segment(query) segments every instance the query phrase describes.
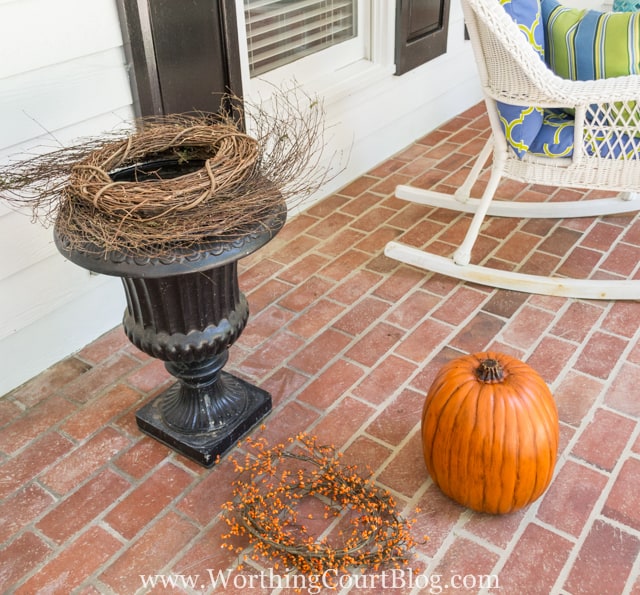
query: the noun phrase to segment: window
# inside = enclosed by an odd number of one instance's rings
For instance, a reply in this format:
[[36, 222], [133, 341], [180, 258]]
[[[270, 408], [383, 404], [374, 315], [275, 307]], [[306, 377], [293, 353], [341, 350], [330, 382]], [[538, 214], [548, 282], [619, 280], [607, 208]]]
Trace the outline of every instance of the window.
[[250, 75], [254, 77], [284, 66], [302, 58], [344, 42], [358, 37], [358, 0], [244, 0], [244, 7]]

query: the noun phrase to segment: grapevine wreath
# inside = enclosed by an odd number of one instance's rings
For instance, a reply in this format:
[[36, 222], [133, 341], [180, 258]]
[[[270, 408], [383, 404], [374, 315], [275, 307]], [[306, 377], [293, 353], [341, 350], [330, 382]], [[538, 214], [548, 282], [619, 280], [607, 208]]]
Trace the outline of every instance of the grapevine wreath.
[[211, 240], [232, 239], [265, 220], [282, 201], [303, 200], [327, 180], [334, 165], [332, 157], [328, 166], [321, 166], [324, 143], [323, 112], [321, 104], [298, 90], [276, 90], [268, 109], [260, 105], [244, 104], [237, 98], [229, 96], [221, 104], [233, 106], [216, 114], [171, 115], [137, 120], [133, 125], [80, 143], [0, 166], [0, 195], [11, 206], [31, 209], [34, 219], [46, 225], [54, 224], [59, 235], [64, 236], [68, 248], [103, 253], [118, 251], [159, 258], [177, 248], [186, 249]]

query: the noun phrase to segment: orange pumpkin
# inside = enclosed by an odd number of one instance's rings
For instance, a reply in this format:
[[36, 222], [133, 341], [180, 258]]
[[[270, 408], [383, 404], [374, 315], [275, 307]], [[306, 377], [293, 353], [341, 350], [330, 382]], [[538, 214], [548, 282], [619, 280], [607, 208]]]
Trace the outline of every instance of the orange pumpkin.
[[426, 466], [435, 484], [447, 495], [459, 503], [476, 511], [498, 514], [508, 513], [528, 505], [541, 496], [551, 481], [556, 461], [559, 435], [558, 413], [554, 399], [543, 379], [530, 366], [508, 355], [488, 352], [459, 357], [444, 365], [438, 373], [425, 400], [422, 416], [422, 442]]

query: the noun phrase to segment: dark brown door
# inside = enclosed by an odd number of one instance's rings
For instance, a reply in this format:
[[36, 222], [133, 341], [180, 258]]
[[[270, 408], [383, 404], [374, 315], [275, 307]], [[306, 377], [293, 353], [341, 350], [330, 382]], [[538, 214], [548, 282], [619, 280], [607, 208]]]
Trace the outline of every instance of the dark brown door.
[[450, 0], [397, 0], [396, 21], [396, 44], [395, 51], [396, 75], [400, 75], [446, 52]]
[[195, 111], [214, 112], [219, 110], [222, 92], [242, 96], [235, 4], [234, 0], [118, 0], [128, 62], [130, 67], [136, 112], [140, 116], [195, 112]]

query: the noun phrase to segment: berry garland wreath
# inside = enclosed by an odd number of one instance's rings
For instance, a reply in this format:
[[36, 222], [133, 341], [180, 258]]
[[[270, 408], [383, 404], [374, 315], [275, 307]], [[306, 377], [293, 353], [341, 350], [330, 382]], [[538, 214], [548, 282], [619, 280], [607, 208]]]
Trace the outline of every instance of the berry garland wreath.
[[355, 569], [375, 571], [388, 566], [399, 567], [408, 565], [415, 542], [410, 533], [412, 522], [401, 518], [392, 495], [375, 485], [374, 481], [360, 477], [355, 466], [345, 466], [340, 463], [341, 453], [337, 453], [333, 447], [318, 445], [317, 438], [302, 434], [288, 440], [294, 447], [288, 451], [283, 443], [267, 449], [264, 440], [245, 440], [250, 447], [243, 464], [234, 459], [235, 468], [240, 477], [234, 481], [234, 500], [223, 505], [225, 520], [229, 527], [223, 546], [240, 555], [246, 544], [238, 546], [238, 536], [247, 538], [254, 547], [253, 559], [259, 560], [261, 554], [282, 564], [284, 568], [308, 575], [320, 575], [329, 570], [347, 572]]

